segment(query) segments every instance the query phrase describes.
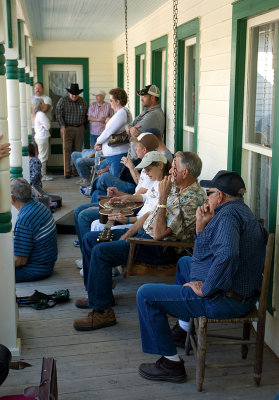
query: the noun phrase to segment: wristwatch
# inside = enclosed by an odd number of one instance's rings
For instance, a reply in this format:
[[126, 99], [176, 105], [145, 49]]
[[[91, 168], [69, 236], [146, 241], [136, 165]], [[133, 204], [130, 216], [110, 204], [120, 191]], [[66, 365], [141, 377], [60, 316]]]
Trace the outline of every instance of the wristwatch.
[[157, 206], [158, 208], [162, 208], [166, 209], [167, 207], [167, 205], [165, 204], [158, 204]]

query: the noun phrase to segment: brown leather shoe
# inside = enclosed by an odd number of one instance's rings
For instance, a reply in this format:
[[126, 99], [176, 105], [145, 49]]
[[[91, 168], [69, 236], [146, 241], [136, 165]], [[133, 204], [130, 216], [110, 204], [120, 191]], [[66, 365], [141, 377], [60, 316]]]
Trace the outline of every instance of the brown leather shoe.
[[177, 347], [185, 348], [185, 342], [186, 340], [187, 332], [182, 329], [179, 324], [179, 322], [177, 319], [176, 323], [172, 329], [172, 335], [174, 342]]
[[80, 298], [76, 300], [75, 305], [77, 308], [84, 309], [88, 309], [89, 307], [88, 302], [88, 298]]
[[154, 363], [144, 363], [139, 366], [139, 374], [144, 378], [149, 380], [164, 381], [168, 381], [173, 382], [180, 383], [185, 381], [187, 376], [186, 371], [184, 366], [184, 362], [181, 358], [179, 362], [171, 361], [163, 356]]
[[98, 312], [93, 310], [92, 312], [88, 313], [88, 316], [83, 318], [77, 319], [74, 322], [74, 328], [79, 331], [87, 331], [94, 330], [110, 326], [117, 324], [116, 323], [115, 315], [113, 309], [110, 308], [103, 313]]

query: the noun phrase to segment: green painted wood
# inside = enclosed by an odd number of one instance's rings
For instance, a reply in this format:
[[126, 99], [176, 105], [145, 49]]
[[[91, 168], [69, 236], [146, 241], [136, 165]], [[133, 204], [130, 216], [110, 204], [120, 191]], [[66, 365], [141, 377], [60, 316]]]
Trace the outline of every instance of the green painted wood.
[[51, 131], [51, 138], [59, 138], [61, 137], [60, 133], [60, 129], [58, 128], [52, 128]]
[[[65, 57], [37, 57], [37, 80], [43, 83], [43, 65], [48, 64], [63, 64], [78, 65], [82, 65], [83, 71], [83, 97], [86, 101], [89, 106], [89, 62], [88, 58], [81, 58], [71, 57], [73, 58]], [[90, 131], [89, 133], [90, 128], [88, 123], [86, 131], [84, 142], [85, 148], [90, 148]]]
[[17, 25], [18, 41], [18, 46], [19, 58], [21, 61], [22, 57], [22, 46], [21, 29], [21, 20], [18, 19], [17, 21]]
[[[166, 64], [167, 66], [168, 54], [168, 34], [161, 37], [151, 41], [151, 84], [154, 84], [159, 87], [160, 91], [162, 90], [161, 85], [162, 63], [162, 51], [166, 49]], [[167, 69], [166, 67], [165, 82], [165, 105], [164, 103], [165, 115], [167, 112]]]
[[19, 82], [24, 83], [25, 83], [25, 69], [23, 68], [18, 68], [18, 72]]
[[22, 156], [28, 156], [28, 147], [22, 146]]
[[51, 154], [63, 154], [62, 144], [51, 144]]
[[29, 77], [29, 83], [32, 88], [34, 85], [34, 78], [33, 77]]
[[6, 75], [5, 60], [5, 48], [3, 44], [0, 44], [0, 76], [2, 76]]
[[117, 57], [117, 86], [120, 88], [124, 89], [124, 54], [123, 54]]
[[13, 42], [12, 25], [12, 15], [11, 4], [11, 0], [6, 0], [6, 17], [7, 25], [8, 43], [8, 48], [12, 48], [13, 46]]
[[10, 174], [11, 178], [16, 178], [24, 176], [22, 174], [22, 167], [11, 167], [10, 170]]
[[18, 61], [16, 60], [6, 60], [6, 75], [7, 79], [18, 79]]
[[135, 115], [138, 115], [140, 111], [140, 98], [136, 93], [136, 91], [142, 89], [138, 86], [140, 86], [140, 59], [143, 54], [145, 56], [144, 61], [144, 65], [143, 78], [144, 76], [143, 82], [143, 86], [145, 86], [145, 76], [146, 70], [145, 72], [146, 58], [146, 43], [144, 43], [134, 48], [136, 49], [135, 50]]
[[8, 212], [4, 213], [0, 213], [0, 233], [6, 233], [10, 232], [12, 228], [12, 224], [11, 222], [12, 216], [11, 212]]
[[28, 135], [28, 143], [32, 143], [32, 135]]
[[194, 141], [194, 151], [197, 152], [197, 148], [198, 116], [198, 110], [199, 66], [200, 32], [200, 22], [198, 17], [194, 19], [181, 25], [177, 29], [178, 45], [178, 53], [177, 76], [177, 89], [176, 102], [177, 106], [176, 115], [176, 147], [175, 151], [183, 151], [183, 131], [184, 97], [184, 75], [185, 67], [184, 69], [185, 57], [185, 40], [191, 37], [196, 37], [196, 54], [195, 77], [195, 118]]
[[254, 16], [261, 13], [270, 11], [274, 8], [278, 8], [278, 0], [252, 0], [254, 1], [248, 0], [239, 0], [232, 4], [233, 8], [233, 18], [238, 19], [246, 18], [249, 17]]
[[29, 73], [26, 73], [25, 76], [25, 83], [28, 84], [29, 84]]

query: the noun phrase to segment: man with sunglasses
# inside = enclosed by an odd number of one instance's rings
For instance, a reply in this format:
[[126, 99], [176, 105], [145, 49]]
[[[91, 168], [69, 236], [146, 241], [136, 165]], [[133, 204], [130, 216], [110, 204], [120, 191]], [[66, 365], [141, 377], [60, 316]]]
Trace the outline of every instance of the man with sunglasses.
[[[221, 170], [212, 180], [201, 180], [200, 185], [207, 188], [207, 203], [197, 209], [196, 214], [196, 236], [193, 257], [183, 257], [178, 260], [177, 271], [174, 285], [157, 284], [145, 284], [138, 290], [137, 299], [143, 351], [147, 353], [163, 355], [156, 363], [146, 363], [140, 365], [139, 372], [142, 377], [151, 380], [163, 380], [175, 382], [181, 382], [186, 380], [186, 373], [183, 360], [177, 354], [176, 346], [184, 345], [190, 317], [206, 316], [210, 318], [230, 318], [243, 316], [253, 308], [260, 294], [265, 255], [265, 235], [261, 225], [243, 200], [246, 185], [238, 173]], [[168, 323], [168, 314], [178, 318], [175, 327], [171, 330]]]

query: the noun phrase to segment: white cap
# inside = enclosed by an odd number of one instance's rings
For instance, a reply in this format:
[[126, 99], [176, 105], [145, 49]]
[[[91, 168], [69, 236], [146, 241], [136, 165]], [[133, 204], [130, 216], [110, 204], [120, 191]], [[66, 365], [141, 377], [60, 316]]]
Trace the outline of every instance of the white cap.
[[93, 94], [94, 96], [101, 95], [104, 97], [106, 96], [106, 92], [105, 91], [96, 89]]

